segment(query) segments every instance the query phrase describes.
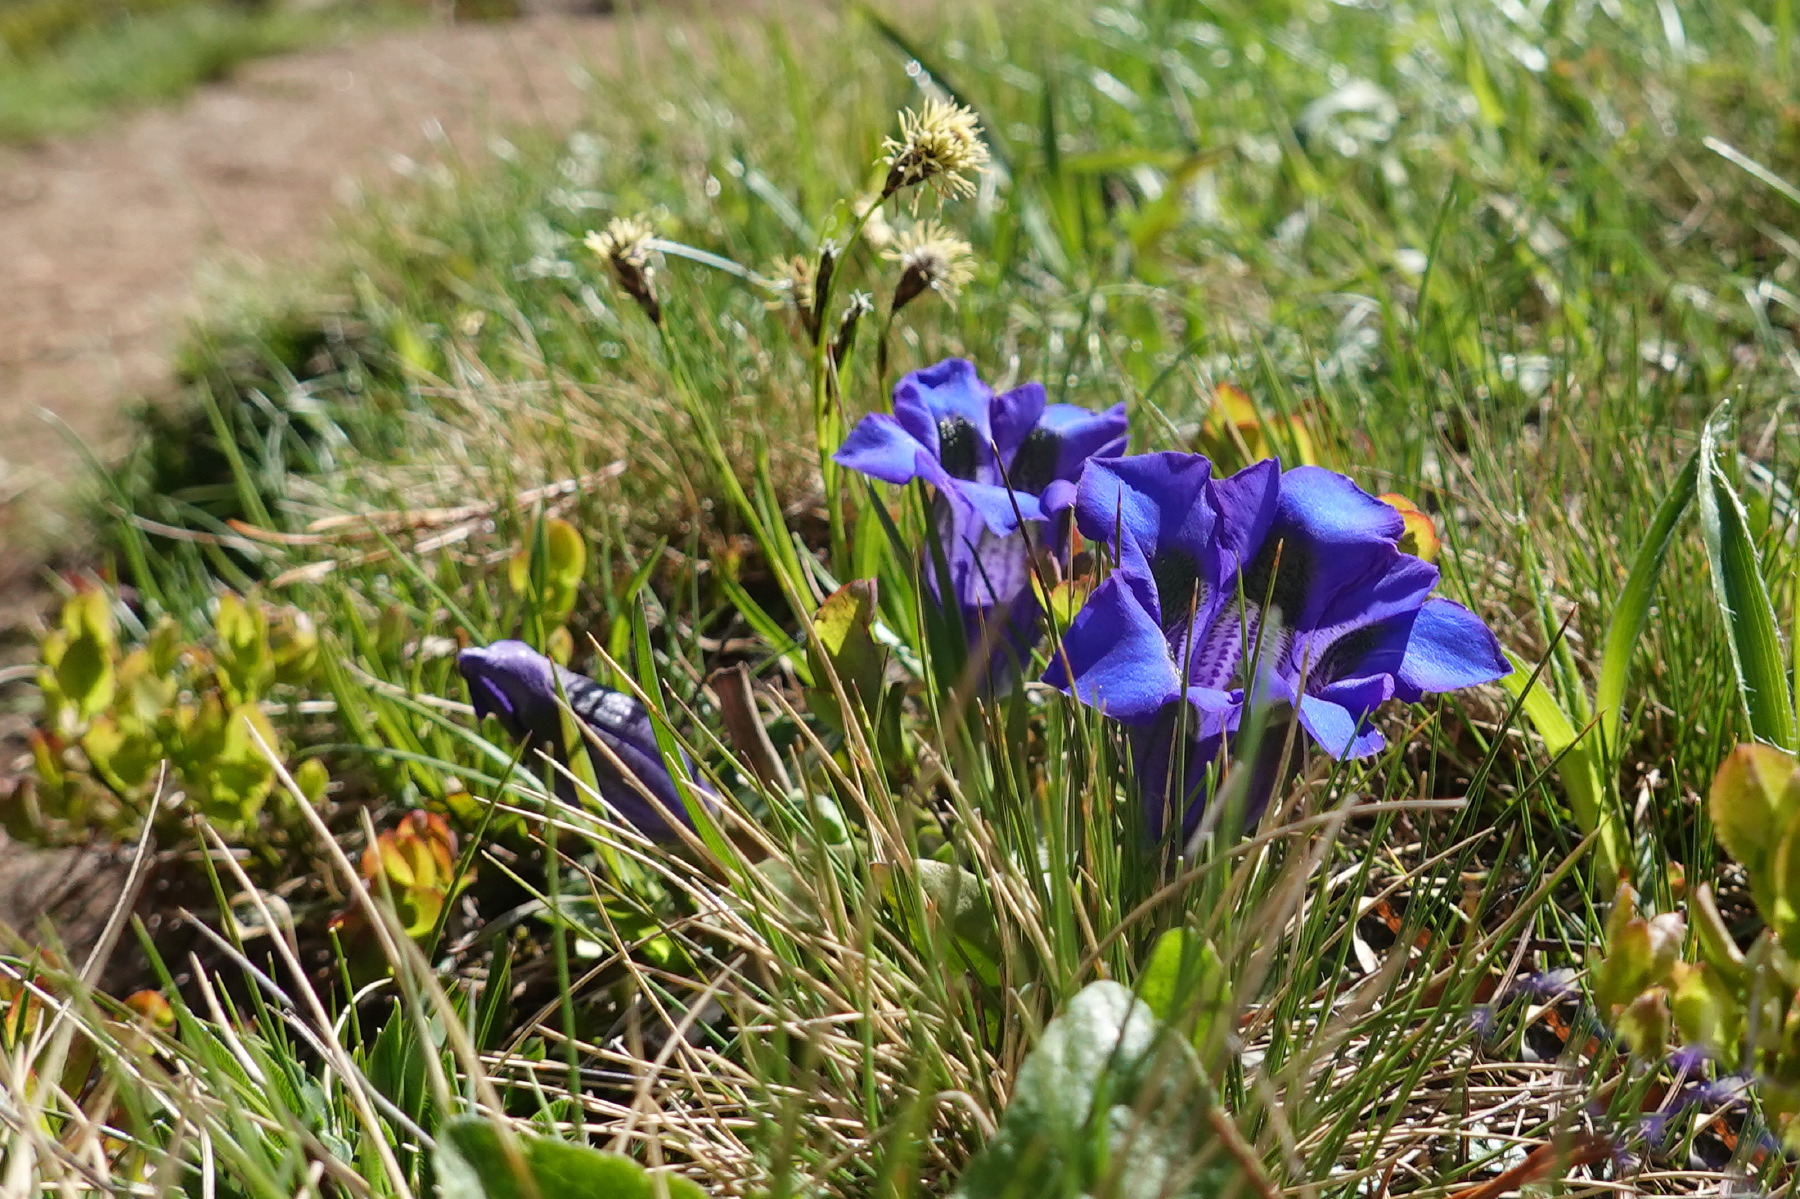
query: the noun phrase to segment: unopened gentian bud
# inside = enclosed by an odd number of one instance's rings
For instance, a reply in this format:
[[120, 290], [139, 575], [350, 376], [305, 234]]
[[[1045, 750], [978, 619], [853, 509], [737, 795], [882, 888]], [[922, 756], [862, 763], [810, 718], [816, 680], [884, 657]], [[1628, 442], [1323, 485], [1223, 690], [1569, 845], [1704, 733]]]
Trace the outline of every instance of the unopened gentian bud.
[[655, 291], [651, 249], [655, 231], [642, 217], [620, 217], [611, 221], [604, 232], [590, 232], [584, 240], [589, 249], [606, 264], [621, 288], [636, 301], [654, 323], [661, 324], [660, 304]]
[[[493, 715], [513, 736], [550, 753], [566, 766], [570, 751], [563, 738], [563, 699], [591, 734], [611, 752], [588, 752], [601, 798], [646, 835], [661, 841], [678, 838], [671, 820], [692, 828], [692, 822], [658, 746], [649, 714], [637, 700], [565, 668], [518, 640], [503, 640], [481, 648], [466, 649], [458, 655], [458, 669], [468, 683], [477, 718]], [[575, 801], [574, 789], [559, 775], [556, 791], [567, 802]], [[695, 785], [703, 801], [711, 800], [710, 793]]]

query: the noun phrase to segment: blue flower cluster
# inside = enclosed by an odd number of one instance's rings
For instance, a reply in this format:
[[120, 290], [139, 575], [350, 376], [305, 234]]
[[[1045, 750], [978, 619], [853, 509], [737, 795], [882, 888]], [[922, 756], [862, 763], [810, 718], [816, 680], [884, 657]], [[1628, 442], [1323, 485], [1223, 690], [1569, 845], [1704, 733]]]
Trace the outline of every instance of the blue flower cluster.
[[1098, 414], [1073, 405], [1048, 403], [1043, 387], [1033, 382], [996, 396], [967, 360], [951, 359], [904, 377], [894, 390], [893, 413], [865, 416], [834, 456], [836, 463], [889, 483], [926, 482], [934, 488], [934, 513], [947, 579], [934, 569], [926, 571], [931, 593], [941, 601], [945, 584], [960, 612], [969, 645], [992, 644], [997, 674], [1029, 652], [1037, 638], [1040, 610], [1031, 581], [1034, 554], [1061, 571], [1068, 567], [1068, 517], [1084, 465], [1092, 458], [1119, 454], [1126, 446], [1127, 420], [1122, 403]]
[[1253, 679], [1256, 698], [1291, 710], [1313, 743], [1337, 759], [1374, 755], [1386, 744], [1369, 719], [1382, 704], [1492, 681], [1510, 669], [1491, 631], [1468, 609], [1432, 595], [1440, 576], [1435, 566], [1400, 550], [1402, 515], [1337, 472], [1307, 465], [1284, 471], [1271, 459], [1220, 479], [1201, 455], [1165, 452], [1123, 456], [1126, 427], [1122, 404], [1100, 414], [1047, 402], [1035, 383], [995, 396], [967, 361], [953, 359], [908, 376], [896, 387], [893, 413], [865, 417], [835, 457], [840, 464], [893, 483], [930, 483], [954, 601], [972, 630], [1005, 614], [1012, 648], [1028, 652], [1042, 622], [1031, 583], [1034, 545], [1066, 569], [1070, 514], [1083, 536], [1108, 548], [1113, 566], [1067, 629], [1044, 680], [1128, 727], [1152, 836], [1176, 810], [1190, 832], [1204, 809], [1206, 771], [1241, 725]]
[[[987, 656], [991, 685], [1010, 679], [1039, 641], [1043, 620], [1033, 573], [1053, 581], [1069, 571], [1074, 530], [1107, 550], [1112, 567], [1067, 628], [1043, 680], [1126, 726], [1149, 834], [1159, 838], [1178, 813], [1186, 836], [1206, 809], [1208, 772], [1238, 733], [1252, 700], [1291, 713], [1315, 745], [1337, 759], [1374, 755], [1386, 744], [1370, 717], [1391, 698], [1405, 702], [1499, 678], [1509, 667], [1489, 629], [1466, 608], [1432, 595], [1440, 577], [1435, 566], [1398, 548], [1406, 528], [1400, 512], [1334, 471], [1264, 460], [1222, 479], [1200, 454], [1125, 454], [1127, 423], [1123, 404], [1100, 412], [1050, 402], [1035, 382], [996, 395], [967, 360], [952, 359], [906, 376], [895, 388], [893, 411], [863, 418], [834, 457], [839, 464], [887, 482], [929, 484], [943, 567], [926, 571], [933, 598], [959, 616], [971, 646]], [[568, 762], [562, 727], [563, 698], [583, 723], [602, 799], [649, 836], [668, 840], [691, 822], [641, 704], [562, 668], [519, 641], [503, 641], [459, 656], [479, 716], [493, 714], [514, 734]], [[1257, 762], [1247, 815], [1256, 817], [1276, 785], [1279, 763]]]

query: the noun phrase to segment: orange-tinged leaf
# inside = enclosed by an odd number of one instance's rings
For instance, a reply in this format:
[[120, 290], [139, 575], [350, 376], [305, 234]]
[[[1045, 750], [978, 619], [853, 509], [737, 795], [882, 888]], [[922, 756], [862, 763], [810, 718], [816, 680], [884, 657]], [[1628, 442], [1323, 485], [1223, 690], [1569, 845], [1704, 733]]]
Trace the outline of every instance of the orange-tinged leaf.
[[1397, 547], [1403, 552], [1412, 554], [1427, 562], [1434, 562], [1441, 552], [1442, 544], [1433, 521], [1406, 496], [1396, 493], [1385, 493], [1377, 497], [1402, 515], [1405, 528]]
[[159, 991], [151, 989], [135, 991], [124, 1000], [125, 1004], [150, 1026], [163, 1029], [171, 1028], [175, 1022], [175, 1014], [167, 998]]

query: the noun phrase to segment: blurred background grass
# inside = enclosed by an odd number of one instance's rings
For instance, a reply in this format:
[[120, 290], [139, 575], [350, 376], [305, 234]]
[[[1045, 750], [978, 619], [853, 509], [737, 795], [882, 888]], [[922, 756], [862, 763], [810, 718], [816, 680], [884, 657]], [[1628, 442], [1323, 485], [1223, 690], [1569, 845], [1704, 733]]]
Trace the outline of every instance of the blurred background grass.
[[119, 112], [178, 99], [196, 86], [223, 78], [243, 62], [371, 29], [422, 19], [426, 7], [415, 0], [371, 0], [367, 3], [292, 3], [281, 0], [0, 0], [0, 142], [26, 142], [92, 130]]

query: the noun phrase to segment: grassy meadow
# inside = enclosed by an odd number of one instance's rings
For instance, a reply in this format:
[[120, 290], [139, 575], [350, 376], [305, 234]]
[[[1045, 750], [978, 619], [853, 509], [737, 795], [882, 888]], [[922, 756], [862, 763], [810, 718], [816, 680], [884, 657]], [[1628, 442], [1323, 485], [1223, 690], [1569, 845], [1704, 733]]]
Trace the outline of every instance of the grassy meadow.
[[[9, 1187], [203, 1195], [1285, 1196], [1492, 1199], [1512, 1191], [1776, 1194], [1791, 1185], [1800, 1125], [1800, 778], [1793, 775], [1800, 160], [1794, 11], [1787, 1], [1330, 3], [1325, 0], [1015, 0], [993, 8], [856, 7], [785, 24], [636, 17], [629, 81], [596, 85], [592, 118], [565, 139], [525, 132], [356, 216], [331, 260], [218, 305], [184, 348], [182, 402], [148, 410], [134, 460], [93, 480], [105, 567], [76, 579], [45, 645], [31, 774], [1, 809], [12, 834], [46, 844], [110, 838], [184, 882], [179, 911], [152, 928], [116, 919], [93, 956], [0, 958], [0, 1153]], [[1038, 681], [1078, 639], [1082, 599], [1130, 566], [1101, 533], [1033, 581], [1047, 614], [1009, 678], [938, 601], [951, 567], [930, 490], [872, 481], [831, 456], [911, 371], [962, 356], [998, 391], [1037, 380], [1052, 403], [1125, 408], [1133, 451], [1205, 452], [1219, 477], [1272, 455], [1409, 498], [1441, 541], [1438, 590], [1491, 627], [1513, 673], [1375, 712], [1383, 750], [1334, 759], [1244, 672], [1245, 714], [1207, 774], [1208, 818], [1190, 839], [1146, 837], [1140, 743], [1107, 712]], [[458, 652], [515, 637], [638, 702], [690, 825], [659, 841], [602, 781], [618, 756], [564, 684], [559, 729], [595, 748], [561, 763], [514, 738], [459, 673]], [[922, 147], [900, 118], [937, 100], [968, 107], [981, 130], [966, 193], [942, 197], [891, 165]], [[1263, 743], [1294, 759], [1262, 817], [1238, 835]]]

